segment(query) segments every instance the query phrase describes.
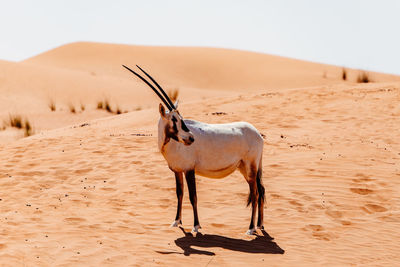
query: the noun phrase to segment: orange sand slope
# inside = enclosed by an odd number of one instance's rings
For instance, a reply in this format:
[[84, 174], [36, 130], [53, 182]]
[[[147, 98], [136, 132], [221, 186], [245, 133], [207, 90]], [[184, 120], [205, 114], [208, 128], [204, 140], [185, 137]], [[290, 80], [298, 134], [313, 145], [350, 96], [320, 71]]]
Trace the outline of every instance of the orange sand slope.
[[[151, 265], [240, 266], [244, 265], [305, 266], [337, 266], [367, 264], [383, 266], [395, 266], [399, 262], [400, 188], [400, 145], [397, 127], [400, 122], [400, 110], [399, 106], [400, 84], [341, 85], [280, 91], [265, 91], [211, 99], [206, 103], [182, 104], [181, 113], [187, 117], [210, 122], [245, 120], [254, 124], [266, 137], [264, 149], [264, 183], [267, 189], [266, 222], [266, 235], [248, 237], [244, 234], [248, 226], [250, 211], [245, 205], [248, 186], [238, 172], [224, 179], [198, 178], [199, 209], [202, 234], [195, 237], [176, 228], [168, 228], [176, 213], [175, 182], [156, 146], [156, 132], [157, 108], [144, 110], [89, 122], [89, 125], [63, 128], [26, 138], [1, 147], [0, 154], [1, 217], [2, 231], [0, 238], [0, 262], [14, 266], [27, 264], [38, 266], [104, 266]], [[190, 231], [192, 223], [192, 213], [186, 190], [184, 197], [183, 217], [184, 231]], [[215, 111], [227, 113], [224, 115], [211, 115]]]
[[[358, 84], [354, 82], [358, 71], [348, 70], [349, 81], [341, 81], [342, 68], [248, 52], [206, 48], [145, 47], [88, 43], [75, 43], [60, 47], [22, 62], [0, 61], [0, 122], [11, 114], [21, 114], [29, 118], [36, 130], [33, 136], [21, 139], [22, 131], [8, 127], [0, 132], [0, 221], [2, 228], [0, 239], [0, 264], [11, 266], [144, 266], [151, 265], [241, 266], [245, 264], [253, 266], [324, 266], [363, 265], [396, 266], [400, 260], [400, 208], [400, 140], [398, 130], [400, 123], [400, 77], [376, 73], [369, 74], [376, 83]], [[192, 210], [185, 190], [183, 210], [183, 229], [169, 227], [174, 218], [176, 209], [175, 181], [156, 145], [159, 99], [135, 77], [122, 68], [120, 64], [144, 66], [167, 90], [178, 89], [181, 97], [180, 112], [185, 118], [214, 123], [244, 120], [250, 122], [265, 135], [263, 166], [267, 203], [265, 209], [266, 232], [253, 236], [245, 236], [250, 217], [250, 209], [245, 206], [249, 186], [238, 171], [224, 179], [197, 178], [200, 221], [203, 233], [194, 237], [189, 234], [193, 221]], [[130, 112], [118, 116], [96, 108], [97, 101], [108, 98], [114, 111], [117, 106]], [[49, 99], [54, 99], [58, 109], [52, 113], [48, 106]], [[71, 103], [78, 109], [74, 114], [68, 110]]]

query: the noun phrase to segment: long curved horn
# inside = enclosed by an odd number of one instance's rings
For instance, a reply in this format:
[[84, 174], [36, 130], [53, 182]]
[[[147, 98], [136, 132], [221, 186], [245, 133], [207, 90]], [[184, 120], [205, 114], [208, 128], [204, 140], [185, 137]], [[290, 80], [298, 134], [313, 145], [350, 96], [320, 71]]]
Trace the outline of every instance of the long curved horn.
[[175, 109], [175, 106], [169, 97], [157, 82], [147, 73], [143, 70], [140, 66], [136, 65], [147, 77], [151, 79], [151, 80], [158, 88], [161, 92], [165, 98], [169, 103], [172, 108]]
[[145, 79], [137, 73], [136, 72], [132, 70], [128, 67], [124, 65], [121, 65], [125, 68], [134, 74], [138, 77], [150, 87], [164, 103], [171, 112], [174, 106], [171, 107], [170, 105], [162, 96], [154, 87], [152, 84], [151, 84]]

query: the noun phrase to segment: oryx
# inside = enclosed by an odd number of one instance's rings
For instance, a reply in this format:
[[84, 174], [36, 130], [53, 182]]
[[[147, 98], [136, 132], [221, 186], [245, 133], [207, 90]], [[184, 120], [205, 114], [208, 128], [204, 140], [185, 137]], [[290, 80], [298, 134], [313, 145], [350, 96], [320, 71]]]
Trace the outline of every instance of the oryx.
[[194, 214], [194, 225], [193, 232], [197, 232], [200, 227], [197, 211], [197, 203], [195, 174], [213, 178], [222, 178], [239, 169], [248, 183], [250, 190], [247, 205], [252, 204], [252, 213], [250, 225], [247, 234], [255, 233], [255, 220], [256, 210], [258, 204], [258, 218], [257, 227], [263, 230], [263, 211], [265, 190], [262, 181], [262, 166], [263, 138], [254, 126], [246, 122], [237, 122], [221, 124], [209, 124], [192, 120], [184, 120], [177, 109], [177, 104], [173, 104], [169, 97], [153, 78], [137, 65], [136, 66], [155, 84], [159, 91], [147, 80], [131, 69], [123, 65], [127, 69], [137, 76], [149, 86], [158, 96], [169, 110], [165, 110], [164, 106], [160, 103], [159, 108], [160, 117], [158, 125], [158, 146], [170, 169], [175, 173], [176, 185], [176, 192], [178, 200], [176, 217], [171, 226], [175, 227], [181, 224], [181, 212], [183, 193], [183, 174], [185, 174], [191, 202]]

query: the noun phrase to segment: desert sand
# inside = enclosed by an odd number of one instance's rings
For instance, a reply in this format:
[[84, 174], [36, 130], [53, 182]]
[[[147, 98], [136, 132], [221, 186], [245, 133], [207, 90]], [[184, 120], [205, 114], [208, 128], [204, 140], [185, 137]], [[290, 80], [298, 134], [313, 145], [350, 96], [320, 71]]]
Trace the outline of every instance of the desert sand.
[[[372, 83], [355, 83], [358, 70], [348, 70], [348, 81], [341, 80], [342, 68], [263, 54], [223, 49], [175, 47], [148, 47], [90, 43], [72, 43], [20, 62], [0, 61], [0, 125], [11, 114], [19, 114], [30, 121], [34, 128], [33, 136], [23, 137], [23, 131], [8, 127], [0, 131], [0, 264], [6, 266], [220, 266], [357, 266], [361, 265], [396, 266], [400, 261], [400, 141], [398, 127], [400, 123], [400, 77], [378, 73], [369, 73]], [[143, 83], [122, 68], [121, 63], [133, 67], [136, 63], [148, 71], [168, 90], [179, 90], [180, 102], [179, 110], [183, 117], [213, 123], [239, 121], [251, 122], [264, 136], [263, 181], [266, 188], [265, 231], [253, 236], [245, 235], [250, 219], [250, 208], [246, 207], [248, 185], [238, 171], [222, 180], [197, 176], [199, 218], [202, 226], [201, 234], [190, 235], [193, 218], [186, 185], [183, 206], [183, 228], [170, 228], [176, 212], [175, 180], [157, 146], [158, 99]], [[119, 115], [96, 109], [97, 102], [107, 98], [113, 108], [128, 112]], [[57, 107], [53, 113], [48, 106], [51, 99]], [[74, 114], [69, 109], [71, 103], [78, 109]]]

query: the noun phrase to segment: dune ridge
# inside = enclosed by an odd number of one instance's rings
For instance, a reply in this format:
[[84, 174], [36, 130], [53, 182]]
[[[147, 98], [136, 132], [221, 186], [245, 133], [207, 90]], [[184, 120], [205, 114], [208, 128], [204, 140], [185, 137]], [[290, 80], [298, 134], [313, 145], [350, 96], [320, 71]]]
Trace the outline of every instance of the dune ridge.
[[[168, 85], [172, 83], [176, 86], [183, 87], [219, 90], [249, 90], [291, 88], [312, 86], [337, 82], [343, 67], [332, 66], [259, 53], [229, 49], [193, 47], [167, 47], [122, 45], [98, 43], [78, 42], [59, 47], [23, 61], [23, 63], [42, 64], [55, 67], [95, 72], [102, 75], [125, 76], [118, 67], [122, 64], [134, 66], [138, 64], [148, 69], [157, 76], [162, 83]], [[391, 81], [399, 78], [394, 75], [371, 73], [380, 81]], [[349, 80], [354, 79], [357, 71], [349, 69]], [[323, 77], [326, 72], [326, 78]]]

